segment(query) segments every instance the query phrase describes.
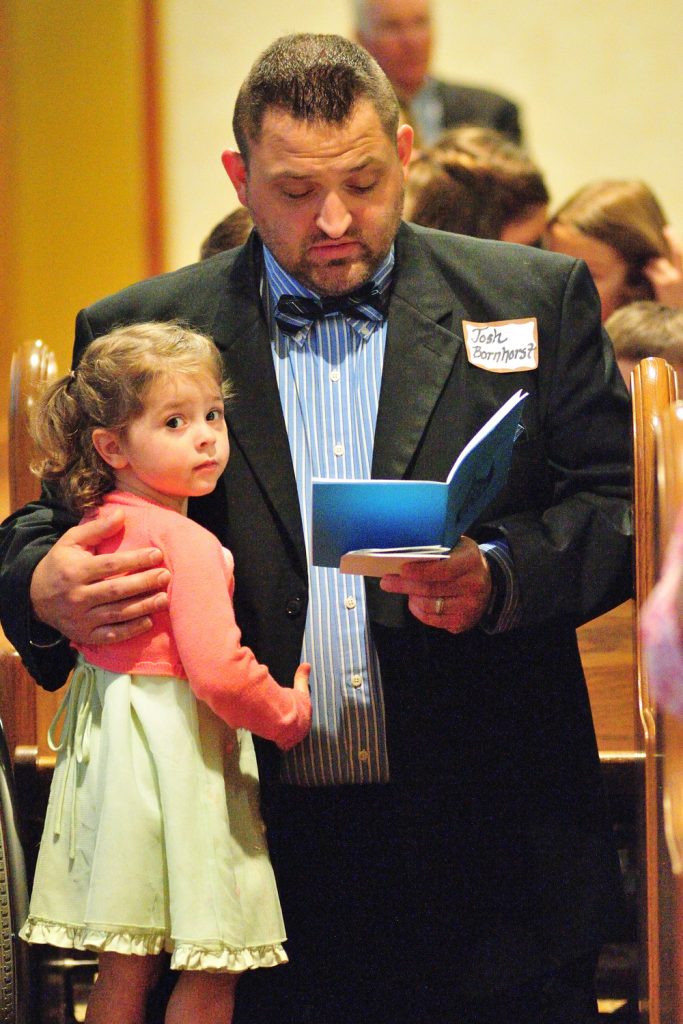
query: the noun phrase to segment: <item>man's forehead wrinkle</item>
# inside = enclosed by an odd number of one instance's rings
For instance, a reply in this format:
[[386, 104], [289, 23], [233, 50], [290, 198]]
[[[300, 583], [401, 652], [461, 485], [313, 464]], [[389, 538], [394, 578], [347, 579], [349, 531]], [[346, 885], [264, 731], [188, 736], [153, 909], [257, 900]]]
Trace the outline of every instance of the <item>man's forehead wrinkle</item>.
[[382, 164], [389, 146], [387, 137], [379, 125], [365, 124], [351, 137], [342, 129], [337, 131], [335, 126], [329, 126], [330, 131], [318, 130], [313, 127], [308, 132], [284, 116], [273, 118], [265, 126], [259, 147], [267, 177], [271, 179], [283, 176], [305, 176], [310, 168], [329, 166], [329, 161], [335, 161], [345, 173], [352, 173], [371, 164]]
[[[306, 152], [293, 152], [283, 155], [282, 159], [276, 162], [271, 166], [269, 176], [272, 179], [284, 178], [301, 179], [307, 178], [315, 174], [317, 170], [325, 167], [325, 154], [319, 151], [314, 153]], [[367, 168], [381, 165], [381, 160], [376, 156], [371, 154], [361, 155], [356, 159], [347, 161], [340, 159], [338, 169], [345, 174], [353, 174], [362, 171]], [[354, 154], [348, 151], [341, 156], [351, 156]], [[321, 158], [324, 161], [321, 168], [318, 162]]]
[[[270, 180], [275, 181], [279, 180], [306, 181], [315, 177], [317, 169], [305, 170], [298, 170], [294, 168], [285, 167], [283, 168], [274, 168]], [[340, 169], [344, 175], [351, 176], [365, 170], [379, 165], [379, 161], [375, 159], [369, 158], [351, 166]]]

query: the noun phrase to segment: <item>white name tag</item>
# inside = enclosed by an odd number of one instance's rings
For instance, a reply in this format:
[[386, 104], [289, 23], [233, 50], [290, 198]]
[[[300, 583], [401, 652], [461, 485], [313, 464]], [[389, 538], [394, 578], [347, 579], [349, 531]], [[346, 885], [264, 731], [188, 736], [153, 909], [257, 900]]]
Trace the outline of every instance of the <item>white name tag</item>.
[[538, 343], [537, 320], [533, 318], [482, 323], [463, 321], [463, 327], [468, 359], [472, 365], [497, 373], [518, 372], [524, 370], [535, 370], [538, 365]]

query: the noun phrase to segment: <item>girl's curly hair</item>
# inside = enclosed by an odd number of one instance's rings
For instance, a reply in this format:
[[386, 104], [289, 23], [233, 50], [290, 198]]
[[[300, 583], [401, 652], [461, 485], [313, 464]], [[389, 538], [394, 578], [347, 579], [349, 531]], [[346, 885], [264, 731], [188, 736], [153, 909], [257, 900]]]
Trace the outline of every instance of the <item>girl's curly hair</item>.
[[34, 407], [30, 429], [40, 455], [31, 469], [47, 484], [55, 486], [61, 499], [71, 511], [81, 514], [101, 503], [102, 496], [115, 487], [114, 472], [98, 454], [92, 442], [92, 431], [98, 427], [122, 431], [143, 412], [147, 395], [153, 383], [182, 374], [189, 376], [208, 375], [217, 381], [225, 400], [229, 397], [230, 387], [224, 379], [221, 355], [211, 339], [177, 322], [161, 323], [151, 322], [120, 327], [92, 342], [87, 348], [75, 369], [48, 387]]

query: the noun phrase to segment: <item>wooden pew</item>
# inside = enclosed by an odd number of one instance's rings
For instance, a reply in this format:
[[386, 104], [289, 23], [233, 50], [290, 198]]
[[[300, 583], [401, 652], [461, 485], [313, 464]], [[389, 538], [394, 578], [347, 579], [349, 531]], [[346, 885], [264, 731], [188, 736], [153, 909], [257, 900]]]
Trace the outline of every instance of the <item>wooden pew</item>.
[[601, 761], [605, 763], [637, 762], [644, 760], [644, 740], [639, 719], [635, 667], [635, 603], [631, 600], [580, 627], [577, 632], [580, 651], [588, 688]]
[[658, 562], [654, 511], [656, 506], [656, 431], [659, 420], [677, 397], [676, 375], [664, 359], [644, 359], [632, 374], [634, 457], [634, 507], [636, 523], [636, 598], [587, 624], [577, 632], [591, 703], [601, 760], [606, 766], [625, 765], [636, 771], [637, 784], [632, 792], [639, 821], [640, 937], [641, 977], [639, 987], [640, 1019], [648, 1024], [673, 1024], [674, 1003], [671, 932], [672, 912], [671, 874], [665, 852], [662, 806], [661, 733], [647, 684], [647, 677], [637, 636], [639, 610], [655, 582]]
[[10, 403], [8, 423], [8, 454], [10, 510], [13, 511], [37, 497], [40, 491], [39, 482], [29, 468], [35, 453], [28, 429], [29, 418], [35, 402], [41, 390], [59, 375], [54, 355], [42, 340], [31, 340], [23, 343], [13, 354], [10, 372]]
[[[2, 850], [0, 878], [3, 929], [2, 944], [3, 995], [0, 1018], [8, 1024], [30, 1024], [36, 1017], [33, 958], [26, 945], [15, 935], [26, 916], [28, 904], [27, 874], [31, 877], [37, 839], [41, 831], [46, 795], [46, 786], [40, 791], [37, 768], [39, 763], [38, 721], [49, 712], [42, 710], [42, 693], [24, 667], [18, 655], [0, 629], [0, 713], [4, 732], [0, 751], [2, 766], [0, 797]], [[9, 512], [14, 510], [39, 494], [39, 483], [30, 470], [33, 452], [28, 429], [28, 417], [40, 389], [57, 376], [57, 368], [51, 350], [40, 341], [27, 341], [14, 353], [11, 364], [6, 457]], [[25, 761], [23, 768], [16, 764], [17, 754]], [[22, 839], [29, 853], [25, 858]], [[21, 771], [29, 773], [20, 780]], [[49, 703], [55, 699], [46, 694]]]
[[[9, 750], [13, 756], [17, 793], [18, 820], [24, 847], [28, 878], [32, 878], [56, 755], [47, 747], [47, 731], [63, 695], [63, 690], [51, 693], [41, 689], [27, 672], [17, 654], [0, 630], [0, 714], [7, 728]], [[52, 351], [41, 341], [26, 341], [13, 355], [10, 374], [10, 403], [8, 429], [8, 487], [11, 512], [38, 496], [40, 489], [38, 479], [29, 471], [34, 452], [28, 429], [28, 419], [32, 406], [41, 390], [59, 375]], [[68, 1005], [75, 975], [86, 976], [91, 982], [97, 967], [97, 959], [90, 954], [72, 951], [68, 957], [48, 946], [33, 947], [29, 953], [25, 943], [19, 943], [16, 970], [18, 996], [16, 1017], [4, 1016], [0, 1007], [0, 1021], [10, 1024], [30, 1024], [37, 1019], [40, 990], [45, 988], [45, 978], [52, 978], [52, 991], [60, 983], [64, 993], [64, 1006]], [[25, 913], [20, 911], [17, 918], [23, 920]]]
[[588, 689], [603, 774], [611, 811], [615, 842], [621, 859], [628, 912], [626, 930], [613, 935], [601, 954], [596, 979], [601, 1019], [609, 1019], [607, 1014], [629, 1014], [628, 1020], [633, 1020], [637, 1012], [643, 967], [646, 962], [645, 945], [640, 939], [643, 897], [642, 870], [639, 861], [639, 821], [641, 814], [644, 762], [644, 742], [638, 712], [635, 666], [635, 602], [631, 600], [584, 625], [576, 632]]
[[[53, 352], [40, 339], [23, 342], [13, 355], [10, 373], [10, 402], [8, 422], [8, 488], [11, 512], [38, 496], [40, 490], [39, 481], [29, 468], [34, 454], [28, 428], [30, 411], [41, 389], [59, 375]], [[11, 757], [21, 763], [50, 768], [54, 765], [54, 755], [46, 745], [47, 729], [61, 698], [61, 690], [56, 695], [40, 689], [25, 669], [16, 652], [0, 630], [0, 717], [3, 722]]]
[[638, 631], [640, 611], [656, 580], [659, 566], [659, 550], [656, 512], [657, 502], [657, 429], [661, 418], [677, 397], [676, 373], [662, 358], [643, 359], [635, 368], [632, 377], [634, 452], [634, 494], [636, 577], [636, 670], [638, 689], [638, 705], [644, 740], [644, 828], [642, 845], [646, 892], [644, 937], [647, 957], [647, 975], [642, 994], [642, 1019], [650, 1024], [673, 1024], [675, 1013], [673, 923], [673, 879], [666, 847], [662, 809], [662, 728], [649, 688], [646, 666]]

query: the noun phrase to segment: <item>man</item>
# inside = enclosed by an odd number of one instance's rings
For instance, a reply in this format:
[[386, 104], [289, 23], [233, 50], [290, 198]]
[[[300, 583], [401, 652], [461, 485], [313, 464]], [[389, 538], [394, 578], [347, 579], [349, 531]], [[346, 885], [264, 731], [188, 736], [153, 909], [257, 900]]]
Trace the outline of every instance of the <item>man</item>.
[[355, 37], [375, 58], [390, 80], [405, 111], [410, 114], [411, 122], [417, 130], [420, 144], [429, 145], [446, 129], [462, 124], [473, 124], [496, 128], [517, 143], [522, 142], [518, 108], [509, 99], [489, 90], [441, 81], [428, 75], [433, 42], [430, 0], [354, 0]]
[[[279, 1024], [512, 1022], [577, 1024], [593, 1019], [592, 977], [598, 948], [620, 921], [620, 883], [606, 818], [590, 711], [576, 645], [575, 626], [630, 594], [629, 403], [599, 320], [598, 298], [582, 263], [539, 251], [401, 225], [403, 178], [412, 141], [387, 79], [365, 51], [338, 36], [300, 35], [279, 39], [258, 59], [238, 95], [233, 125], [240, 152], [226, 151], [223, 164], [257, 228], [244, 247], [125, 290], [78, 314], [75, 356], [113, 323], [179, 317], [214, 336], [235, 389], [228, 411], [232, 452], [223, 485], [189, 511], [233, 549], [236, 567], [235, 609], [244, 639], [279, 680], [288, 680], [302, 657], [311, 662], [315, 721], [310, 737], [287, 756], [259, 742], [264, 811], [289, 937], [287, 968], [253, 972], [240, 982], [237, 1020]], [[529, 393], [507, 487], [445, 561], [404, 567], [401, 575], [366, 581], [308, 564], [311, 476], [444, 479], [458, 452], [495, 409], [521, 386]], [[60, 635], [116, 640], [147, 628], [167, 575], [150, 552], [100, 559], [86, 550], [101, 526], [76, 526], [48, 497], [7, 520], [1, 538], [3, 625], [38, 680], [50, 688], [61, 682], [71, 661]], [[503, 373], [489, 370], [487, 356], [501, 347], [510, 353]]]

